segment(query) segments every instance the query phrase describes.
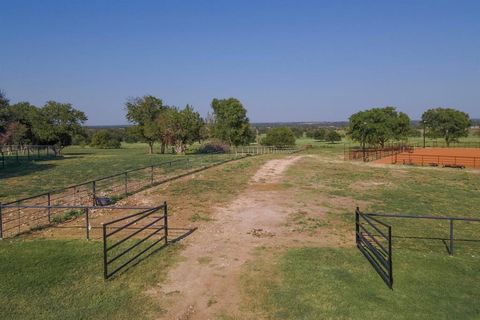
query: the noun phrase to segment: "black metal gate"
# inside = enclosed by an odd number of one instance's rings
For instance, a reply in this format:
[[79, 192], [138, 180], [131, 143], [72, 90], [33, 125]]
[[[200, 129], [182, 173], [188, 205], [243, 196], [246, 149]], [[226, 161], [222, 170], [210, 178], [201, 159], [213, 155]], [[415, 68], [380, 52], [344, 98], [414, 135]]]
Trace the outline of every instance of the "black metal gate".
[[[144, 254], [151, 250], [158, 244], [168, 245], [168, 217], [167, 204], [165, 201], [163, 205], [124, 217], [103, 224], [103, 249], [104, 271], [104, 277], [106, 280], [138, 259]], [[161, 215], [155, 214], [160, 212]]]
[[392, 253], [392, 237], [391, 226], [367, 214], [362, 213], [357, 206], [355, 213], [356, 223], [356, 244], [358, 248], [371, 264], [389, 288], [393, 287]]

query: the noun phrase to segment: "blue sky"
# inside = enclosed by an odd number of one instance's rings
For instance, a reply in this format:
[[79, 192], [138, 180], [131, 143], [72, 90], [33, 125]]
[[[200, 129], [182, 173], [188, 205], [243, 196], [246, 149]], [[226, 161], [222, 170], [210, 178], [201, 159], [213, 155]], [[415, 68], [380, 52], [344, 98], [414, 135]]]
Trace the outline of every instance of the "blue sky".
[[190, 103], [204, 115], [209, 111], [212, 98], [235, 97], [244, 103], [252, 122], [345, 120], [353, 112], [375, 106], [393, 105], [417, 119], [424, 109], [437, 106], [452, 106], [467, 112], [480, 119], [480, 1], [417, 0], [413, 1], [280, 1], [200, 1], [146, 1], [0, 0], [0, 87], [13, 102], [26, 100], [40, 106], [49, 99], [71, 103], [86, 112], [92, 125], [126, 123], [123, 105], [127, 97], [151, 94], [162, 98], [166, 104], [180, 106]]

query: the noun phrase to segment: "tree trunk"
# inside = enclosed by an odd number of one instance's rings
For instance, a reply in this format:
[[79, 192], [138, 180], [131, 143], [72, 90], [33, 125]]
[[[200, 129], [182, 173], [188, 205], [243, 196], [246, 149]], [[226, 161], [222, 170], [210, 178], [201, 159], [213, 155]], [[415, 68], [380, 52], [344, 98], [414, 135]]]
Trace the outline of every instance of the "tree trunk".
[[155, 143], [151, 142], [148, 142], [149, 148], [149, 154], [153, 154], [153, 144]]
[[166, 146], [165, 142], [161, 142], [161, 154], [164, 154], [165, 152]]

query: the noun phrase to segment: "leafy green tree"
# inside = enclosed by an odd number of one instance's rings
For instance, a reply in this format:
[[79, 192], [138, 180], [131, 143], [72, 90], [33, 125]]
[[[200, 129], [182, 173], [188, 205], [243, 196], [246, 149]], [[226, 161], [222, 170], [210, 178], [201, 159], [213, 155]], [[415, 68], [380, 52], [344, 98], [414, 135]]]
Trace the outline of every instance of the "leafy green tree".
[[327, 131], [323, 128], [318, 128], [313, 131], [313, 138], [316, 140], [325, 140]]
[[117, 149], [121, 148], [121, 141], [118, 136], [117, 136], [112, 132], [109, 130], [97, 130], [93, 135], [91, 139], [90, 146], [103, 149]]
[[0, 91], [0, 135], [5, 132], [8, 122], [9, 124], [10, 116], [8, 110], [9, 105], [9, 101], [7, 98], [5, 93], [1, 90]]
[[340, 134], [335, 130], [329, 130], [325, 135], [325, 140], [331, 143], [334, 143], [338, 141], [341, 141], [342, 138]]
[[235, 146], [247, 144], [253, 140], [252, 132], [250, 129], [250, 125], [248, 117], [246, 115], [247, 111], [243, 106], [240, 101], [234, 98], [227, 99], [213, 99], [211, 105], [213, 109], [214, 122], [213, 129], [213, 137], [217, 138], [231, 145], [235, 145]]
[[[40, 116], [40, 110], [36, 107], [27, 102], [21, 102], [13, 105], [9, 106], [10, 121], [20, 124], [22, 129], [18, 133], [18, 142], [14, 144], [41, 144], [41, 139], [35, 135], [34, 130], [34, 126], [39, 122]], [[19, 136], [20, 132], [23, 133], [21, 137]]]
[[52, 145], [56, 146], [55, 151], [57, 154], [66, 146], [70, 145], [74, 135], [82, 131], [82, 125], [87, 119], [85, 113], [74, 108], [68, 103], [61, 103], [53, 101], [48, 101], [38, 112], [34, 117], [32, 131], [39, 143]]
[[268, 130], [265, 138], [263, 139], [262, 144], [270, 146], [283, 147], [295, 145], [296, 139], [294, 132], [290, 128], [286, 127], [276, 127]]
[[456, 142], [461, 137], [467, 137], [469, 133], [469, 129], [471, 125], [471, 121], [469, 116], [467, 113], [451, 108], [437, 108], [433, 109], [430, 109], [423, 113], [422, 120], [424, 123], [427, 130], [427, 136], [434, 138], [443, 138], [448, 146], [449, 146], [451, 142]]
[[[130, 130], [135, 133], [135, 135], [139, 137], [140, 141], [148, 143], [149, 149], [149, 153], [153, 155], [153, 146], [156, 141], [162, 141], [162, 132], [160, 127], [158, 124], [158, 119], [160, 115], [166, 108], [163, 104], [161, 99], [159, 99], [153, 96], [147, 95], [147, 96], [128, 99], [125, 105], [127, 113], [127, 120], [135, 125]], [[164, 151], [164, 147], [162, 143], [162, 152]]]
[[383, 148], [389, 140], [406, 140], [411, 130], [410, 118], [404, 112], [397, 112], [395, 108], [390, 106], [382, 108], [374, 108], [367, 110], [358, 112], [352, 115], [349, 119], [349, 124], [348, 133], [354, 141], [359, 141], [364, 148], [367, 144], [374, 145], [379, 145]]

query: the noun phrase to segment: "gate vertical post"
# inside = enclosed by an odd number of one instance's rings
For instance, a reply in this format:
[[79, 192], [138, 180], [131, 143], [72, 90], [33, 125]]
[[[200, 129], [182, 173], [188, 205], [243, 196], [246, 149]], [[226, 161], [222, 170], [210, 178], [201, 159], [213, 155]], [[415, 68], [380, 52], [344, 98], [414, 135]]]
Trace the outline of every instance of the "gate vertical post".
[[2, 208], [2, 204], [0, 201], [0, 240], [3, 240], [3, 225]]
[[389, 269], [389, 277], [390, 287], [392, 290], [393, 284], [393, 272], [392, 253], [392, 237], [391, 226], [389, 226], [388, 229], [388, 249], [389, 255], [388, 259]]
[[165, 239], [165, 244], [168, 244], [168, 215], [167, 202], [165, 201], [163, 206], [164, 208], [164, 221]]
[[97, 205], [96, 204], [96, 181], [93, 181], [92, 184], [92, 198], [93, 206]]
[[450, 251], [449, 253], [452, 257], [454, 254], [454, 230], [453, 219], [450, 219]]
[[90, 232], [89, 215], [89, 209], [87, 208], [85, 208], [86, 222], [86, 239], [89, 240], [90, 240]]
[[125, 172], [124, 177], [124, 183], [125, 189], [124, 191], [126, 197], [128, 194], [128, 172]]
[[106, 225], [104, 224], [102, 225], [103, 229], [103, 260], [104, 278], [105, 280], [108, 279], [107, 260], [107, 240], [106, 229]]
[[360, 233], [359, 226], [359, 207], [357, 207], [355, 213], [355, 217], [356, 227], [355, 225], [356, 231], [356, 236], [355, 234], [356, 242], [357, 246], [359, 243], [359, 231]]
[[151, 185], [153, 185], [154, 181], [154, 167], [152, 164], [151, 169]]
[[47, 208], [48, 221], [50, 224], [51, 220], [51, 194], [52, 193], [48, 192], [47, 196], [48, 210]]

